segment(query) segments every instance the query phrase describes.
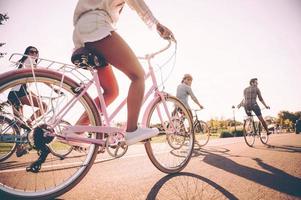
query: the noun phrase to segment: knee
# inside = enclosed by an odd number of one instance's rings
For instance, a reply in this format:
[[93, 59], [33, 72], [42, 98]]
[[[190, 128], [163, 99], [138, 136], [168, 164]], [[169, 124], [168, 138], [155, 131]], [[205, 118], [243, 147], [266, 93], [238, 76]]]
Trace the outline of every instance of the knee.
[[140, 70], [130, 74], [129, 77], [132, 82], [139, 82], [139, 83], [144, 85], [145, 75], [144, 71], [143, 70], [143, 69]]

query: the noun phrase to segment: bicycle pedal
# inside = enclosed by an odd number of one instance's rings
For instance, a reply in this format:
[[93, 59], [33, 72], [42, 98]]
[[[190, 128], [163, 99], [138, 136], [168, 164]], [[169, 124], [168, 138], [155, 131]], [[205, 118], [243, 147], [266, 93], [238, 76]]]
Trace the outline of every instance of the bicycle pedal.
[[33, 163], [28, 167], [27, 166], [26, 171], [29, 172], [38, 173], [39, 172], [41, 168], [41, 164], [43, 164], [39, 161], [37, 161]]

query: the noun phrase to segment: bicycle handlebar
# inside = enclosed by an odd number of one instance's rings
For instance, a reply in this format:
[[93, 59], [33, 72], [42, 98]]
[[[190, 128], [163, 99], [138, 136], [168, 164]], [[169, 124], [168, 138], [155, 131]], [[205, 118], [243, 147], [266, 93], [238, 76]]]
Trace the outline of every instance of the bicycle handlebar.
[[191, 109], [191, 110], [196, 112], [199, 111], [203, 110], [205, 108], [201, 109]]
[[[168, 40], [168, 44], [163, 48], [158, 51], [148, 54], [146, 54], [146, 55], [142, 57], [139, 56], [136, 58], [144, 60], [149, 60], [153, 58], [157, 55], [165, 51], [170, 48], [172, 40]], [[175, 43], [176, 45], [176, 42]]]

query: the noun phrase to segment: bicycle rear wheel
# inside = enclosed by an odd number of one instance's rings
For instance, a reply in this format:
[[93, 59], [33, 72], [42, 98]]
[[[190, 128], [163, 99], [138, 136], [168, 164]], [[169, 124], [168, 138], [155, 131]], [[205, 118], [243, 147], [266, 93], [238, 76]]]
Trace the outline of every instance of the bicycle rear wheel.
[[[146, 123], [147, 127], [156, 127], [160, 129], [160, 134], [146, 141], [145, 146], [148, 156], [153, 164], [161, 171], [165, 173], [175, 173], [181, 171], [188, 163], [191, 157], [193, 151], [194, 141], [194, 137], [192, 121], [189, 112], [186, 108], [176, 97], [170, 96], [166, 94], [165, 99], [157, 98], [149, 111]], [[172, 141], [168, 139], [172, 137], [177, 139]], [[170, 145], [171, 142], [174, 142], [174, 144]]]
[[[66, 156], [70, 154], [73, 149], [73, 146], [57, 138], [54, 138], [48, 145], [50, 150], [52, 154], [62, 159], [66, 157]], [[64, 128], [64, 127], [72, 125], [68, 122], [63, 120], [54, 129], [56, 134], [61, 135], [62, 135], [62, 131]]]
[[0, 162], [4, 161], [7, 159], [15, 152], [17, 145], [16, 143], [12, 141], [8, 141], [10, 136], [18, 135], [20, 134], [19, 131], [18, 127], [14, 124], [12, 120], [4, 116], [0, 116]]
[[[56, 197], [66, 192], [76, 185], [86, 174], [92, 165], [97, 154], [98, 145], [90, 144], [85, 146], [84, 150], [71, 152], [68, 157], [62, 160], [49, 153], [45, 159], [40, 170], [35, 173], [25, 170], [29, 165], [41, 158], [37, 151], [33, 149], [27, 154], [18, 158], [13, 155], [4, 162], [0, 162], [0, 196], [5, 198], [14, 199], [48, 199]], [[25, 97], [31, 100], [33, 95], [40, 100], [38, 104], [42, 104], [41, 96], [54, 97], [58, 95], [53, 89], [55, 88], [64, 93], [64, 98], [57, 98], [55, 102], [44, 102], [48, 107], [42, 116], [33, 120], [33, 129], [41, 125], [45, 125], [51, 124], [51, 119], [57, 118], [62, 108], [69, 105], [71, 99], [78, 95], [74, 90], [80, 86], [66, 76], [51, 70], [41, 69], [35, 69], [33, 74], [32, 69], [21, 69], [5, 73], [0, 76], [0, 100], [6, 100], [9, 92], [14, 88], [22, 84], [26, 84], [29, 92]], [[79, 98], [63, 117], [62, 119], [67, 121], [74, 125], [82, 112], [86, 112], [91, 125], [100, 125], [101, 120], [96, 107], [93, 101], [88, 94], [85, 94]], [[23, 117], [26, 121], [37, 111], [37, 107], [23, 104]], [[39, 136], [43, 140], [34, 140], [34, 144], [37, 149], [38, 143], [42, 142], [46, 143], [50, 139], [42, 135], [37, 135], [37, 133], [28, 138], [30, 142], [32, 138]], [[91, 137], [95, 138], [97, 134], [89, 133], [83, 133], [81, 137]], [[49, 136], [51, 140], [56, 139]]]
[[206, 122], [199, 120], [201, 121], [196, 122], [194, 126], [194, 130], [195, 140], [196, 144], [201, 147], [206, 145], [208, 142], [210, 137], [210, 133], [208, 125], [207, 126]]
[[249, 119], [248, 119], [244, 121], [243, 131], [244, 139], [246, 143], [249, 147], [252, 147], [253, 146], [255, 141], [256, 132], [253, 122], [254, 124], [253, 120]]

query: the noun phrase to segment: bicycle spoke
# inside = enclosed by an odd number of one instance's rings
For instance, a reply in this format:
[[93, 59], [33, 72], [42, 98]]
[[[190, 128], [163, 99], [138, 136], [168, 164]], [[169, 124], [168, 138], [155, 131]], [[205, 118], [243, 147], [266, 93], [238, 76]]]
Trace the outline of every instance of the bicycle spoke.
[[[162, 171], [166, 173], [174, 173], [179, 171], [183, 169], [187, 164], [190, 159], [193, 148], [194, 140], [194, 136], [192, 132], [192, 122], [186, 109], [177, 99], [171, 97], [165, 98], [166, 108], [163, 101], [159, 101], [154, 105], [149, 114], [147, 125], [150, 127], [154, 127], [159, 128], [160, 132], [158, 136], [152, 138], [145, 143], [146, 150], [150, 159], [157, 168]], [[170, 121], [168, 116], [172, 119]]]
[[[3, 192], [17, 198], [21, 197], [25, 199], [46, 199], [54, 197], [67, 191], [76, 185], [80, 179], [82, 179], [92, 165], [97, 153], [97, 146], [90, 144], [71, 143], [55, 137], [45, 135], [48, 130], [52, 134], [62, 135], [62, 131], [66, 126], [75, 125], [82, 112], [86, 112], [91, 125], [96, 125], [100, 120], [96, 114], [96, 110], [91, 99], [86, 96], [81, 97], [69, 110], [67, 114], [61, 115], [62, 119], [59, 119], [56, 111], [62, 110], [76, 94], [72, 90], [75, 85], [72, 81], [67, 82], [61, 75], [48, 71], [56, 75], [45, 73], [42, 70], [36, 70], [35, 79], [28, 73], [15, 79], [1, 80], [0, 89], [0, 102], [7, 101], [8, 94], [14, 87], [27, 83], [31, 96], [28, 94], [21, 105], [22, 108], [16, 117], [11, 109], [10, 115], [18, 119], [22, 123], [26, 123], [26, 120], [32, 120], [32, 126], [28, 136], [28, 143], [23, 145], [27, 147], [34, 146], [27, 154], [17, 157], [16, 154], [12, 154], [5, 160], [0, 163], [0, 197]], [[52, 91], [55, 87], [65, 94], [64, 98], [58, 98], [59, 94]], [[96, 137], [96, 134], [81, 133], [80, 137]], [[58, 120], [57, 127], [49, 128], [50, 125], [56, 122]], [[4, 152], [3, 143], [0, 143], [0, 152]], [[79, 147], [73, 150], [73, 146]], [[22, 102], [22, 97], [18, 99]], [[47, 103], [47, 107], [43, 105]], [[44, 106], [45, 110], [41, 109]]]
[[244, 137], [245, 141], [248, 146], [252, 147], [255, 141], [256, 131], [256, 129], [255, 129], [253, 120], [247, 119], [249, 120], [245, 120], [243, 131], [244, 133]]

